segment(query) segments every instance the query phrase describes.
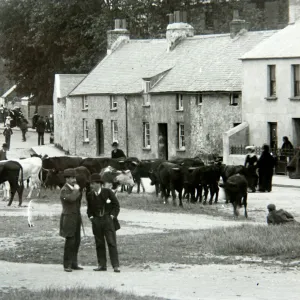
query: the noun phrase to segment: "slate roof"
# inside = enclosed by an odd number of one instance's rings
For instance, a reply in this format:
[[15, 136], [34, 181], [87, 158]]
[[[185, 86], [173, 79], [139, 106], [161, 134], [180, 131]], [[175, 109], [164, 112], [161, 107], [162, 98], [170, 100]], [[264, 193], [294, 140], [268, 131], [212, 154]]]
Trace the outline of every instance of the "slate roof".
[[296, 23], [289, 25], [283, 29], [279, 31], [268, 39], [267, 39], [242, 56], [242, 59], [252, 59], [275, 58], [291, 58], [300, 57], [300, 19]]
[[83, 79], [88, 75], [86, 74], [56, 74], [56, 79], [57, 97], [59, 98], [63, 98], [67, 96]]
[[69, 95], [99, 94], [133, 94], [143, 92], [142, 78], [146, 78], [167, 71], [162, 78], [150, 91], [154, 93], [172, 92], [227, 91], [240, 91], [242, 88], [242, 62], [239, 58], [259, 43], [271, 36], [278, 31], [260, 31], [258, 32], [247, 32], [232, 39], [229, 34], [205, 35], [188, 38], [179, 43], [173, 51], [167, 52], [167, 42], [165, 39], [157, 40], [132, 40], [122, 45], [110, 55], [105, 57]]

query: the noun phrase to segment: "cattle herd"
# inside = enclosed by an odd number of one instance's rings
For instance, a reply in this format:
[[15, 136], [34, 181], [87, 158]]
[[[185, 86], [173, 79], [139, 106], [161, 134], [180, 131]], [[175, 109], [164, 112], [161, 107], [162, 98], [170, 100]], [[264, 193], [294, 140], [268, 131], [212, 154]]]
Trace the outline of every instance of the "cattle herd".
[[[88, 191], [90, 187], [89, 183], [90, 175], [94, 173], [99, 173], [105, 183], [109, 183], [112, 189], [116, 189], [119, 185], [128, 187], [128, 194], [132, 191], [133, 186], [137, 184], [137, 192], [140, 193], [141, 178], [149, 178], [156, 191], [156, 197], [160, 192], [164, 203], [168, 203], [168, 199], [171, 194], [175, 206], [177, 194], [179, 199], [179, 206], [183, 206], [182, 198], [187, 198], [187, 202], [206, 204], [210, 192], [209, 204], [218, 203], [219, 185], [225, 189], [226, 203], [231, 202], [234, 208], [234, 214], [238, 216], [238, 207], [244, 206], [246, 218], [247, 216], [247, 190], [253, 182], [251, 175], [244, 166], [231, 166], [223, 164], [219, 161], [214, 161], [206, 164], [199, 158], [180, 158], [166, 161], [158, 159], [142, 160], [132, 157], [120, 159], [104, 158], [86, 158], [65, 156], [55, 157], [32, 155], [32, 157], [18, 160], [0, 161], [0, 182], [5, 188], [6, 196], [9, 207], [12, 203], [16, 191], [19, 197], [19, 206], [22, 206], [22, 196], [24, 188], [24, 181], [31, 188], [27, 198], [31, 198], [34, 187], [38, 190], [37, 196], [39, 196], [41, 187], [50, 188], [62, 187], [66, 182], [62, 172], [70, 167], [75, 169], [77, 182], [81, 189]], [[221, 177], [224, 183], [219, 183]], [[10, 195], [7, 194], [10, 187]]]

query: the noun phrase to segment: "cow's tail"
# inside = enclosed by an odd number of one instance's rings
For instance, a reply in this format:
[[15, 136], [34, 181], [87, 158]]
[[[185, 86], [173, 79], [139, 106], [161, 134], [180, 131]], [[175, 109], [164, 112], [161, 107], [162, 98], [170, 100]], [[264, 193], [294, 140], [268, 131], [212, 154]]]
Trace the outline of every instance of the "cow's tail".
[[19, 180], [19, 185], [22, 186], [24, 185], [23, 176], [23, 168], [20, 164]]

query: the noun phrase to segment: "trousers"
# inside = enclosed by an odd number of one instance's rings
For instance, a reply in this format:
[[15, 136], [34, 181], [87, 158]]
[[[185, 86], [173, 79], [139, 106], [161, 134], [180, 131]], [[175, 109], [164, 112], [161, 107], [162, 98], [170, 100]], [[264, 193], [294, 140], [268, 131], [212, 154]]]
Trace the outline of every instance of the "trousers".
[[41, 145], [39, 144], [44, 145], [44, 132], [38, 132], [38, 145]]
[[102, 267], [106, 267], [107, 263], [106, 255], [106, 251], [105, 240], [109, 248], [108, 249], [111, 263], [113, 268], [119, 267], [118, 251], [117, 250], [116, 234], [112, 218], [108, 215], [104, 215], [103, 217], [94, 217], [92, 220], [92, 227], [96, 245], [96, 251], [97, 255], [98, 265]]
[[81, 224], [81, 220], [80, 222], [78, 221], [76, 225], [76, 230], [74, 236], [70, 237], [66, 237], [65, 240], [64, 252], [63, 261], [64, 268], [69, 268], [74, 267], [78, 265], [78, 252], [80, 244], [81, 236], [80, 228]]

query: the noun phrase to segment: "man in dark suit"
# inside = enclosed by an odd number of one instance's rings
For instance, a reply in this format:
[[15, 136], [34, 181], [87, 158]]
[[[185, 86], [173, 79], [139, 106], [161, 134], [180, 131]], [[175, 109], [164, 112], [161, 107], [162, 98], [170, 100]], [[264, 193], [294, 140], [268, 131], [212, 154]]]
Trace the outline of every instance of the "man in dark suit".
[[118, 149], [118, 145], [119, 147], [118, 141], [117, 143], [116, 141], [112, 143], [113, 150], [112, 150], [111, 154], [111, 158], [124, 158], [122, 157], [126, 158], [126, 156], [122, 150], [120, 149]]
[[3, 143], [2, 148], [2, 150], [0, 150], [0, 161], [5, 160], [7, 160], [7, 155], [8, 145], [5, 143]]
[[103, 182], [100, 175], [96, 173], [91, 175], [90, 185], [91, 183], [91, 190], [87, 195], [87, 214], [92, 223], [92, 227], [95, 238], [96, 248], [98, 263], [98, 268], [94, 269], [94, 271], [107, 271], [107, 265], [106, 254], [105, 239], [108, 246], [109, 253], [112, 266], [115, 272], [120, 273], [116, 237], [116, 230], [115, 226], [119, 224], [117, 219], [120, 209], [119, 203], [114, 193], [109, 189], [102, 187]]
[[36, 130], [38, 134], [38, 145], [44, 145], [44, 134], [46, 126], [46, 124], [42, 115], [37, 122], [36, 125]]
[[80, 239], [81, 219], [80, 210], [82, 195], [80, 191], [80, 187], [76, 184], [75, 171], [74, 169], [65, 169], [64, 172], [64, 176], [66, 179], [66, 183], [61, 190], [60, 194], [60, 198], [62, 205], [63, 210], [61, 215], [60, 224], [60, 236], [65, 237], [64, 258], [63, 256], [64, 271], [68, 272], [72, 272], [72, 270], [83, 270], [83, 268], [79, 267], [77, 260], [78, 252], [80, 244]]

